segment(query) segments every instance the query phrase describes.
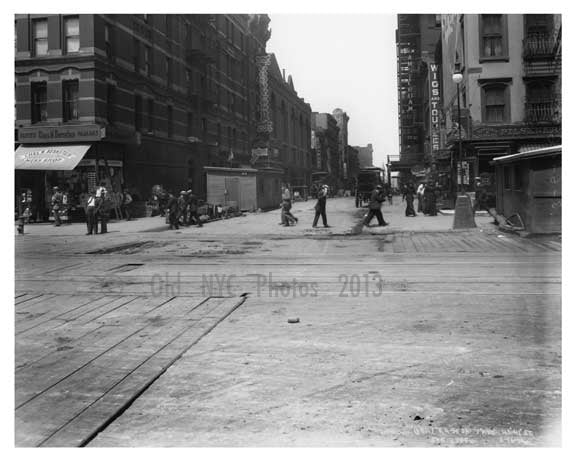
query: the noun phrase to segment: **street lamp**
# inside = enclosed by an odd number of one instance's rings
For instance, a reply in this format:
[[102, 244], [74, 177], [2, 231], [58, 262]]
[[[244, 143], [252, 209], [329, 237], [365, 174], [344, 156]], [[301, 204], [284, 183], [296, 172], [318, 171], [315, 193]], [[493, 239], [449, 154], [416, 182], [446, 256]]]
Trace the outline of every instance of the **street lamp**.
[[464, 172], [462, 166], [462, 144], [461, 121], [460, 96], [460, 84], [463, 80], [463, 76], [460, 69], [460, 63], [456, 61], [454, 72], [451, 78], [457, 87], [458, 119], [458, 151], [460, 170], [460, 193], [456, 196], [454, 216], [453, 229], [463, 229], [476, 227], [470, 197], [465, 193], [464, 186]]
[[464, 176], [462, 164], [462, 145], [461, 122], [460, 97], [460, 84], [463, 80], [463, 76], [460, 70], [460, 64], [456, 62], [455, 66], [455, 70], [452, 76], [453, 83], [456, 83], [457, 88], [458, 120], [458, 163], [460, 171], [460, 188], [463, 192], [463, 186]]

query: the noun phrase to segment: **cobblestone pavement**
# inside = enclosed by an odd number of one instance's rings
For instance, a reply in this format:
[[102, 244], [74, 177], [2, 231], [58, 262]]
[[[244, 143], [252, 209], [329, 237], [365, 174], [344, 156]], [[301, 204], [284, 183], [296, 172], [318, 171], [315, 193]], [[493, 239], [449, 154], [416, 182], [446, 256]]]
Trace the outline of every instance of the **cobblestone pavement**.
[[16, 446], [558, 446], [561, 402], [561, 239], [557, 237], [527, 239], [497, 231], [488, 218], [478, 218], [476, 230], [450, 231], [451, 217], [418, 217], [402, 222], [402, 204], [384, 209], [385, 220], [396, 223], [396, 230], [361, 227], [362, 210], [355, 209], [351, 199], [334, 199], [328, 203], [330, 229], [310, 229], [313, 202], [296, 203], [297, 227], [278, 227], [278, 212], [257, 214], [169, 232], [154, 219], [112, 224], [110, 235], [81, 236], [82, 226], [28, 226], [26, 235], [16, 237], [15, 323], [16, 337]]

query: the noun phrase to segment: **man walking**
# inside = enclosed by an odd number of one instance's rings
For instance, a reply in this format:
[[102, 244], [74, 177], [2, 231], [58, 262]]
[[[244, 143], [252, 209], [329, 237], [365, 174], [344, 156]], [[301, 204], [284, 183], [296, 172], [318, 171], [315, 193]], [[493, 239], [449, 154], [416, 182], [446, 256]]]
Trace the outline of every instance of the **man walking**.
[[322, 217], [323, 224], [325, 228], [331, 227], [327, 224], [326, 209], [326, 203], [328, 192], [328, 185], [323, 185], [318, 193], [317, 198], [317, 202], [315, 206], [315, 215], [313, 223], [313, 228], [317, 227], [318, 220], [321, 215]]
[[379, 226], [385, 226], [389, 224], [384, 221], [381, 209], [381, 203], [385, 200], [385, 196], [383, 192], [383, 188], [381, 185], [377, 185], [373, 191], [371, 195], [369, 206], [369, 212], [364, 222], [364, 226], [369, 226], [372, 219], [376, 216]]

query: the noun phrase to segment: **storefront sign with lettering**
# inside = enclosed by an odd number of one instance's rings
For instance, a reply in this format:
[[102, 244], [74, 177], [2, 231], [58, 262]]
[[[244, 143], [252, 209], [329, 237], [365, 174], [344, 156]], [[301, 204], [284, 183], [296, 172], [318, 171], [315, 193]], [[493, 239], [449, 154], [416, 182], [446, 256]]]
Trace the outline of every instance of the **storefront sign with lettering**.
[[76, 126], [53, 126], [31, 127], [23, 127], [18, 129], [18, 142], [26, 144], [39, 143], [79, 142], [92, 141], [98, 141], [105, 137], [105, 129], [97, 125], [80, 125]]

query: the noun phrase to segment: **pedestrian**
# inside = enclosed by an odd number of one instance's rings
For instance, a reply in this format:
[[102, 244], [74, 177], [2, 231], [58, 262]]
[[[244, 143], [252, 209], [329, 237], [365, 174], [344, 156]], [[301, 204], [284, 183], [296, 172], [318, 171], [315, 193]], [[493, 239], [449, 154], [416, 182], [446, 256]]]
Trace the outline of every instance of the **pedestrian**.
[[191, 190], [187, 190], [187, 194], [189, 198], [189, 208], [188, 223], [190, 224], [194, 223], [198, 227], [202, 227], [203, 223], [198, 214], [198, 201]]
[[298, 222], [298, 218], [295, 217], [291, 212], [291, 201], [288, 199], [284, 199], [281, 205], [281, 221], [284, 226], [289, 226]]
[[179, 229], [178, 218], [179, 220], [178, 209], [178, 200], [172, 193], [168, 193], [168, 196], [166, 206], [166, 211], [169, 225], [171, 230], [174, 229]]
[[364, 221], [364, 226], [369, 226], [372, 219], [375, 217], [377, 218], [379, 226], [384, 226], [388, 225], [383, 218], [381, 210], [381, 206], [382, 202], [386, 199], [383, 189], [382, 185], [377, 185], [371, 194], [369, 205], [369, 212]]
[[387, 187], [387, 189], [386, 193], [390, 206], [394, 205], [393, 204], [393, 191], [389, 184]]
[[85, 206], [85, 210], [87, 225], [87, 235], [98, 234], [97, 209], [97, 199], [93, 190], [88, 195]]
[[417, 215], [414, 209], [414, 198], [415, 192], [413, 184], [410, 183], [405, 189], [403, 197], [406, 201], [406, 206], [405, 215], [408, 217], [413, 217]]
[[131, 221], [131, 204], [133, 201], [132, 197], [129, 193], [127, 189], [125, 189], [123, 193], [122, 203], [122, 207], [124, 215], [125, 216], [127, 221]]
[[417, 212], [422, 214], [423, 210], [423, 198], [425, 189], [425, 185], [421, 182], [417, 190], [417, 201], [418, 199]]
[[54, 219], [54, 225], [57, 227], [61, 225], [60, 214], [63, 202], [63, 194], [59, 190], [59, 186], [53, 186], [53, 194], [51, 200], [51, 206]]
[[187, 216], [188, 202], [186, 196], [186, 191], [182, 190], [179, 197], [178, 198], [178, 223], [184, 225], [187, 223]]
[[106, 189], [101, 182], [101, 187], [98, 188], [95, 195], [96, 201], [96, 217], [100, 222], [100, 233], [102, 234], [107, 233], [107, 224], [109, 219], [109, 215], [111, 207], [111, 201]]
[[424, 193], [424, 205], [425, 203], [424, 213], [430, 216], [437, 216], [436, 199], [436, 191], [434, 185], [434, 183], [430, 182], [425, 186]]
[[317, 223], [320, 216], [322, 217], [323, 224], [326, 228], [330, 227], [327, 222], [326, 211], [326, 202], [328, 194], [328, 185], [323, 185], [320, 189], [317, 196], [317, 202], [315, 206], [315, 215], [312, 227], [317, 227]]

